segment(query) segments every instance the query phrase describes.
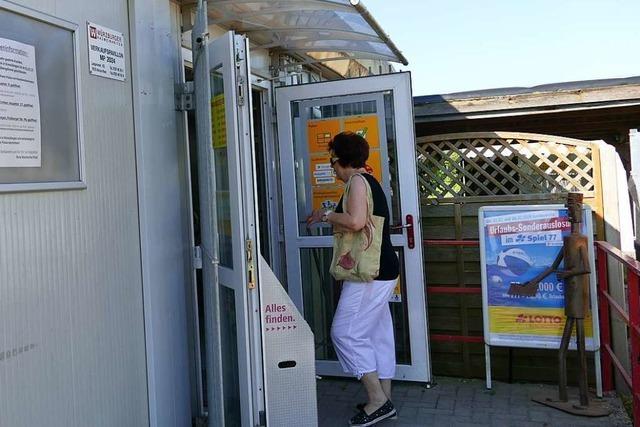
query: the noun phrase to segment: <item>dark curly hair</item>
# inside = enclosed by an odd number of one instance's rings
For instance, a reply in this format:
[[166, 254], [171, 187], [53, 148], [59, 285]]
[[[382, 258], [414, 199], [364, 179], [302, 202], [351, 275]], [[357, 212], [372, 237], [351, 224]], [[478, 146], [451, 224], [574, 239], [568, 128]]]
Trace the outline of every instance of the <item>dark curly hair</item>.
[[366, 140], [361, 136], [350, 131], [344, 131], [334, 136], [332, 140], [329, 143], [329, 150], [333, 152], [338, 159], [338, 163], [343, 167], [347, 167], [360, 168], [364, 167], [369, 156], [369, 146]]

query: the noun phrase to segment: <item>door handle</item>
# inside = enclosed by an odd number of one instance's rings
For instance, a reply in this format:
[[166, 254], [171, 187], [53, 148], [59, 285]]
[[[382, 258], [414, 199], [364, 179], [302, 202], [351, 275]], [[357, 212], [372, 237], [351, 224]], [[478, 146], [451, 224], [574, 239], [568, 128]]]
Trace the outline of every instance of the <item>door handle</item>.
[[393, 230], [406, 229], [407, 237], [407, 245], [409, 249], [414, 249], [415, 247], [414, 223], [413, 215], [408, 214], [405, 218], [405, 224], [399, 224], [391, 226], [390, 225], [390, 229]]
[[411, 227], [412, 226], [408, 224], [402, 225], [404, 224], [399, 224], [391, 226], [390, 227], [391, 230], [407, 229]]

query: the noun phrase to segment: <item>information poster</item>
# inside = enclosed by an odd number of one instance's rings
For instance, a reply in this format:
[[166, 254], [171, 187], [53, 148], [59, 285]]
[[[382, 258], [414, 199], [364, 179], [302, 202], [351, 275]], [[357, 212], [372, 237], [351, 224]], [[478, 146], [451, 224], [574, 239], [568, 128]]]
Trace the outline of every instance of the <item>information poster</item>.
[[[512, 295], [508, 292], [511, 286], [522, 286], [549, 267], [563, 248], [563, 237], [570, 234], [571, 228], [567, 209], [560, 205], [510, 206], [481, 208], [479, 213], [485, 343], [496, 346], [543, 348], [559, 348], [565, 322], [564, 305], [564, 283], [552, 272], [540, 281], [535, 297]], [[595, 271], [592, 236], [591, 211], [587, 206], [583, 213], [582, 233], [589, 237], [590, 258], [591, 262], [590, 299], [591, 313], [596, 313], [595, 286]], [[594, 319], [589, 315], [585, 320], [586, 349], [592, 351], [598, 349], [599, 343], [593, 329]], [[571, 346], [575, 347], [575, 331]], [[559, 269], [565, 267], [561, 263]]]
[[330, 163], [330, 155], [325, 153], [326, 154], [316, 154], [310, 158], [311, 176], [311, 181], [313, 186], [323, 186], [334, 185], [338, 183], [337, 178], [334, 173]]
[[0, 167], [41, 167], [41, 119], [34, 46], [21, 43], [10, 39], [0, 38]]
[[307, 122], [307, 132], [309, 153], [320, 154], [326, 155], [328, 152], [328, 145], [332, 138], [341, 131], [341, 123], [340, 119], [328, 119], [324, 120], [311, 120]]
[[331, 168], [328, 144], [335, 135], [343, 131], [350, 131], [358, 134], [366, 139], [369, 144], [370, 152], [367, 164], [370, 168], [372, 174], [378, 181], [382, 183], [382, 168], [377, 114], [358, 116], [346, 116], [329, 119], [309, 120], [307, 124], [307, 137], [309, 156], [309, 174], [311, 182], [311, 197], [313, 210], [320, 208], [327, 209], [335, 209], [343, 192], [344, 184], [336, 178], [332, 166]]
[[377, 115], [373, 114], [372, 115], [356, 116], [351, 116], [344, 118], [343, 127], [342, 131], [350, 131], [359, 135], [366, 139], [371, 150], [379, 150], [380, 146], [378, 126], [378, 119]]
[[383, 182], [382, 178], [381, 155], [380, 150], [370, 150], [369, 158], [367, 164], [371, 166], [371, 174], [381, 183]]
[[[389, 299], [389, 302], [394, 302], [398, 303], [402, 302], [402, 284], [403, 280], [404, 280], [402, 276], [403, 268], [400, 268], [400, 272], [395, 285], [394, 290], [392, 294]], [[401, 258], [402, 260], [402, 256], [400, 252], [396, 251], [396, 254], [400, 260]]]
[[89, 68], [90, 74], [121, 81], [124, 81], [126, 77], [125, 62], [125, 53], [124, 38], [122, 33], [88, 21], [87, 28], [89, 63]]
[[223, 148], [227, 146], [226, 123], [225, 100], [224, 94], [223, 93], [213, 96], [210, 103], [211, 107], [212, 139], [212, 144], [214, 148]]

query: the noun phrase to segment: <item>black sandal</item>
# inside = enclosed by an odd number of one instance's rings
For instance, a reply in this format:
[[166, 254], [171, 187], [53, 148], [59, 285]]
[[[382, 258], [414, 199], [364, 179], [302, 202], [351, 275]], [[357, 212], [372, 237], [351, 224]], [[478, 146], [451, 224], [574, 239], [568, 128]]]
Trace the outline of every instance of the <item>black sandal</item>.
[[[365, 407], [368, 404], [365, 402], [360, 403], [356, 404], [355, 409], [356, 407], [356, 412], [358, 412], [363, 411]], [[391, 417], [391, 419], [394, 419], [398, 417], [393, 416], [395, 417]]]
[[392, 418], [396, 417], [397, 413], [391, 401], [387, 400], [385, 404], [371, 414], [367, 414], [363, 409], [356, 415], [349, 420], [349, 425], [354, 426], [365, 427], [373, 425], [385, 419]]

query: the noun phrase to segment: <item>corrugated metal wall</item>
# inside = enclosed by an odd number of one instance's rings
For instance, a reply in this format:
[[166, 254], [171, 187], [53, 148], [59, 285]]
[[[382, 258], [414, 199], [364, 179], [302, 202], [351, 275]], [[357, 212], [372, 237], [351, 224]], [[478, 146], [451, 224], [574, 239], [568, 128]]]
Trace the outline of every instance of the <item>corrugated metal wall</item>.
[[5, 356], [0, 362], [0, 426], [138, 426], [148, 424], [144, 329], [131, 82], [131, 62], [127, 52], [127, 81], [123, 82], [88, 75], [86, 33], [86, 21], [92, 21], [124, 33], [128, 42], [128, 1], [28, 0], [21, 4], [79, 24], [80, 78], [82, 92], [86, 175], [87, 190], [14, 194], [0, 194], [0, 354]]
[[132, 58], [135, 68], [132, 72], [136, 129], [136, 142], [143, 276], [150, 424], [155, 427], [191, 426], [193, 413], [198, 414], [196, 405], [191, 409], [190, 404], [197, 402], [197, 389], [189, 389], [197, 383], [196, 376], [200, 374], [195, 363], [189, 364], [189, 349], [195, 351], [196, 318], [194, 314], [195, 289], [192, 260], [192, 225], [188, 152], [186, 138], [186, 113], [175, 111], [174, 84], [183, 81], [184, 68], [179, 48], [180, 32], [180, 9], [177, 4], [164, 0], [130, 0], [129, 17], [132, 28]]

